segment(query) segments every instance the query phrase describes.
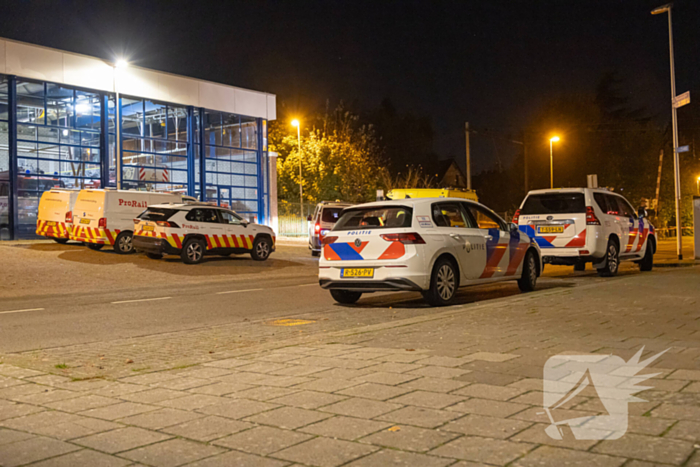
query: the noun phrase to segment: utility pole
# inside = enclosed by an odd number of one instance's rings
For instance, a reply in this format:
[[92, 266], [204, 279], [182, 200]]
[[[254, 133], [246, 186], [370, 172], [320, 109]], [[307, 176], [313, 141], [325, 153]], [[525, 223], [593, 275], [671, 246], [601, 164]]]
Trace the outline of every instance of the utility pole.
[[659, 162], [659, 166], [657, 180], [656, 194], [655, 201], [655, 206], [656, 216], [658, 219], [659, 213], [659, 206], [660, 188], [662, 169], [663, 158], [664, 154], [663, 149], [660, 151]]
[[528, 168], [528, 158], [527, 147], [526, 134], [524, 130], [522, 133], [523, 159], [524, 157], [524, 191], [526, 195], [529, 191]]
[[465, 121], [465, 129], [466, 151], [466, 178], [467, 190], [472, 190], [471, 177], [470, 148], [469, 127], [469, 123]]

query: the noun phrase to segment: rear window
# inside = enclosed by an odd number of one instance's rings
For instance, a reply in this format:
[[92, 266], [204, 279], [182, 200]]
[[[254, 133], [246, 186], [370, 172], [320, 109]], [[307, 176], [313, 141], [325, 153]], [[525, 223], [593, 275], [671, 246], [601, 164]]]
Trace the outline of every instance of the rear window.
[[352, 209], [345, 211], [333, 229], [333, 231], [343, 231], [348, 230], [373, 228], [371, 229], [400, 228], [411, 227], [412, 223], [412, 209], [407, 207], [399, 206], [391, 206], [387, 207], [379, 207]]
[[149, 208], [141, 214], [139, 218], [146, 221], [165, 221], [169, 219], [173, 215], [178, 211], [174, 209], [160, 208]]
[[521, 215], [540, 214], [561, 214], [584, 213], [586, 212], [584, 193], [546, 193], [544, 194], [535, 194], [528, 197], [520, 211]]
[[338, 221], [343, 209], [344, 208], [332, 208], [328, 207], [326, 208], [322, 208], [321, 221], [327, 223], [334, 223], [334, 224]]

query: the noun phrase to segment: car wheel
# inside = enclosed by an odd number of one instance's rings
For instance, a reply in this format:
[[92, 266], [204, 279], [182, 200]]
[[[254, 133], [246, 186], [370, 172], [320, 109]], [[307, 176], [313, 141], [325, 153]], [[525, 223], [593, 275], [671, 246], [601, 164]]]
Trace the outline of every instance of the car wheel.
[[586, 266], [585, 262], [579, 262], [581, 263], [576, 263], [574, 266], [574, 271], [585, 271], [586, 267]]
[[89, 249], [96, 251], [97, 251], [101, 250], [104, 246], [104, 244], [98, 244], [90, 243], [86, 243]]
[[203, 260], [205, 249], [205, 245], [203, 241], [199, 239], [190, 239], [186, 241], [181, 253], [181, 258], [185, 264], [199, 264]]
[[647, 241], [647, 244], [644, 257], [639, 264], [640, 266], [640, 271], [645, 271], [645, 272], [653, 270], [653, 248], [650, 241]]
[[445, 258], [441, 258], [434, 267], [431, 277], [430, 288], [426, 291], [422, 292], [424, 299], [432, 306], [444, 306], [449, 304], [454, 298], [458, 285], [458, 278], [456, 268], [453, 262]]
[[159, 260], [157, 259], [162, 259], [163, 255], [162, 254], [154, 253], [146, 253], [146, 256], [150, 259]]
[[134, 252], [133, 243], [133, 236], [131, 232], [121, 232], [117, 237], [115, 241], [114, 248], [115, 252], [119, 254], [130, 254]]
[[357, 302], [362, 296], [362, 292], [358, 292], [343, 290], [330, 290], [330, 292], [335, 301], [342, 304], [353, 304]]
[[531, 250], [527, 252], [523, 265], [522, 274], [520, 279], [518, 279], [518, 286], [522, 292], [530, 292], [535, 289], [538, 275], [537, 273], [536, 254]]
[[311, 250], [311, 254], [313, 257], [317, 257], [320, 256], [320, 251], [315, 250]]
[[57, 243], [62, 244], [66, 244], [68, 241], [68, 239], [62, 238], [53, 238], [51, 239]]
[[259, 261], [263, 261], [267, 259], [271, 252], [272, 247], [269, 238], [262, 236], [256, 238], [253, 244], [253, 248], [251, 252], [251, 256], [253, 260]]
[[597, 269], [598, 275], [602, 277], [611, 277], [616, 275], [618, 271], [619, 267], [619, 252], [618, 247], [616, 242], [611, 239], [608, 243], [603, 267]]

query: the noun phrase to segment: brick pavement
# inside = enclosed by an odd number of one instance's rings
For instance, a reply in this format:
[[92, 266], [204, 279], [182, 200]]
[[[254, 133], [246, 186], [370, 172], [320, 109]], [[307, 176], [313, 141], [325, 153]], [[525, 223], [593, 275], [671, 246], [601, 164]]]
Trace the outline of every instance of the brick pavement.
[[[220, 352], [193, 366], [82, 380], [6, 363], [0, 366], [0, 465], [74, 466], [78, 465], [227, 466], [373, 466], [396, 465], [435, 466], [604, 466], [649, 467], [663, 465], [700, 467], [700, 312], [699, 267], [604, 280], [592, 279], [590, 285], [547, 290], [471, 306], [450, 307], [430, 315], [301, 338], [296, 337]], [[550, 356], [561, 353], [613, 353], [627, 360], [643, 345], [648, 353], [671, 349], [652, 365], [657, 376], [648, 383], [652, 388], [637, 395], [648, 402], [631, 403], [628, 433], [618, 440], [553, 440], [544, 433], [549, 422], [542, 410], [542, 367]], [[585, 391], [559, 410], [568, 418], [602, 413], [598, 400]], [[144, 337], [143, 347], [150, 350], [152, 342]]]

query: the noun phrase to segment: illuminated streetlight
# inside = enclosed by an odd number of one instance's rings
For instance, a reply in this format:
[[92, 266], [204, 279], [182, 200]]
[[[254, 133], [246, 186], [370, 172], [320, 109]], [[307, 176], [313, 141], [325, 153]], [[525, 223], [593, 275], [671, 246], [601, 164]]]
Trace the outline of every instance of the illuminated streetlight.
[[553, 142], [557, 142], [561, 139], [557, 136], [553, 136], [555, 137], [550, 138], [550, 188], [554, 189], [553, 188]]
[[119, 92], [117, 84], [117, 70], [122, 70], [128, 67], [128, 61], [123, 58], [117, 58], [113, 65], [113, 90], [115, 94], [115, 124], [116, 136], [115, 140], [116, 162], [116, 181], [117, 189], [122, 189], [122, 164], [121, 141], [121, 109]]
[[300, 123], [297, 119], [293, 119], [291, 123], [293, 127], [297, 127], [298, 139], [299, 166], [299, 178], [300, 200], [300, 209], [302, 220], [304, 216], [303, 204], [302, 171], [301, 149], [300, 128]]
[[700, 176], [699, 175], [696, 181], [697, 185], [698, 196], [700, 196]]
[[129, 66], [128, 62], [124, 59], [117, 59], [115, 63], [115, 67], [119, 69], [123, 69], [128, 67]]

